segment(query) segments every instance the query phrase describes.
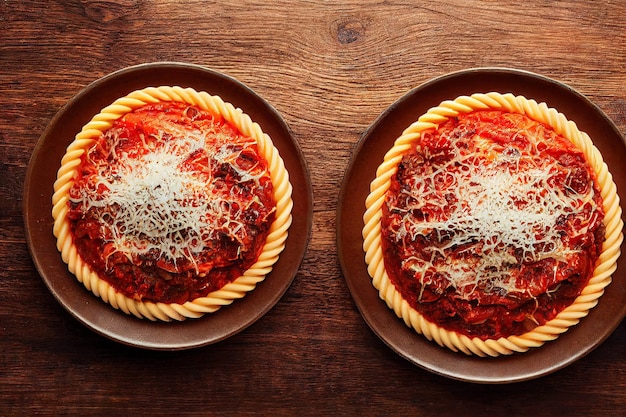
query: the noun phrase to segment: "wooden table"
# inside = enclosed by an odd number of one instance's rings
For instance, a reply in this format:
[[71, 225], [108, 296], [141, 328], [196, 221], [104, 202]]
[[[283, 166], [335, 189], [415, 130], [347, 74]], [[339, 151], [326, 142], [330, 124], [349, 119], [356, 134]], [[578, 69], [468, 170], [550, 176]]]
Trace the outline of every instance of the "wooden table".
[[[594, 101], [615, 123], [623, 135], [626, 128], [626, 2], [620, 0], [584, 1], [480, 1], [418, 2], [396, 1], [290, 1], [192, 2], [136, 0], [0, 1], [0, 159], [0, 415], [395, 415], [434, 416], [509, 415], [626, 416], [626, 323], [622, 323], [600, 347], [570, 366], [542, 378], [513, 384], [488, 385], [460, 382], [432, 374], [399, 357], [370, 330], [355, 307], [340, 268], [335, 235], [337, 200], [342, 176], [358, 138], [380, 113], [410, 89], [436, 76], [471, 67], [511, 67], [535, 72], [564, 82]], [[174, 352], [151, 351], [125, 346], [93, 333], [67, 313], [46, 289], [29, 256], [22, 219], [22, 192], [28, 160], [42, 131], [65, 103], [92, 81], [122, 67], [154, 61], [177, 61], [203, 65], [236, 78], [261, 95], [283, 115], [308, 162], [314, 195], [313, 227], [309, 246], [295, 280], [279, 303], [251, 327], [224, 341], [203, 348]]]

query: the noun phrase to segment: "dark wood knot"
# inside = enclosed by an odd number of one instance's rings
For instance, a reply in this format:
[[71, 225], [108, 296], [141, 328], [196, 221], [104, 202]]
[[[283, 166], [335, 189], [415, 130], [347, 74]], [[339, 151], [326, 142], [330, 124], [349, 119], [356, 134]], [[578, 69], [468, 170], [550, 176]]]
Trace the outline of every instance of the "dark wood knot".
[[81, 0], [86, 16], [96, 22], [103, 23], [111, 22], [127, 15], [135, 13], [137, 11], [139, 0]]
[[356, 41], [363, 35], [365, 31], [365, 27], [363, 23], [357, 19], [353, 18], [338, 22], [336, 28], [337, 37], [338, 41], [342, 44], [348, 44], [352, 43]]

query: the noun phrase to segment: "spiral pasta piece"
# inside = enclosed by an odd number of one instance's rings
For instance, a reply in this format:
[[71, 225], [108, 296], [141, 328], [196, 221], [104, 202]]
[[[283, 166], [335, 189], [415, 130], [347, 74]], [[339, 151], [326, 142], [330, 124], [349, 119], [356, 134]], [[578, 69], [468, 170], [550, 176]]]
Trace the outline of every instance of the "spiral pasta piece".
[[[564, 115], [542, 103], [520, 96], [491, 92], [474, 94], [446, 101], [430, 109], [415, 122], [405, 129], [385, 155], [370, 186], [370, 193], [366, 199], [362, 234], [367, 270], [380, 297], [406, 324], [427, 339], [456, 352], [483, 357], [492, 357], [528, 351], [556, 338], [580, 321], [598, 302], [605, 289], [611, 283], [611, 275], [615, 271], [623, 238], [621, 210], [615, 184], [606, 164], [586, 133], [579, 131], [575, 123], [566, 119]], [[399, 161], [412, 145], [420, 140], [421, 133], [461, 114], [484, 109], [494, 109], [523, 114], [536, 121], [549, 125], [559, 134], [570, 140], [583, 154], [596, 175], [603, 200], [605, 237], [601, 252], [591, 278], [575, 301], [551, 320], [521, 335], [492, 339], [471, 338], [443, 328], [429, 321], [421, 314], [412, 308], [393, 285], [385, 269], [381, 245], [381, 226], [382, 208], [392, 177], [396, 174]]]
[[[57, 240], [57, 247], [69, 270], [86, 289], [113, 307], [127, 314], [153, 321], [180, 321], [190, 318], [198, 318], [207, 313], [212, 313], [244, 296], [264, 280], [273, 268], [285, 246], [292, 219], [292, 187], [284, 162], [269, 136], [262, 131], [261, 127], [240, 109], [214, 95], [178, 86], [147, 87], [134, 91], [105, 107], [86, 124], [68, 147], [59, 167], [52, 197], [53, 233]], [[128, 113], [146, 104], [168, 101], [183, 102], [221, 116], [245, 135], [255, 140], [261, 157], [267, 161], [276, 205], [276, 215], [261, 253], [256, 262], [238, 278], [219, 289], [204, 296], [179, 304], [135, 300], [118, 292], [108, 283], [99, 277], [78, 254], [69, 230], [68, 211], [68, 192], [74, 180], [76, 169], [84, 152], [92, 146], [101, 134], [112, 126], [113, 122]]]

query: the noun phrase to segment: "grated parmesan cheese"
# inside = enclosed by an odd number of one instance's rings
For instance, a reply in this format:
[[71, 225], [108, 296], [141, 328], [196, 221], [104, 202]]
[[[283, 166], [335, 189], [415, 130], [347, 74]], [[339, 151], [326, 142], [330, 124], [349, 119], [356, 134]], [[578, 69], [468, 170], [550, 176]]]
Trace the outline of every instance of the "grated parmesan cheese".
[[[517, 273], [521, 267], [549, 258], [564, 262], [576, 250], [563, 243], [563, 237], [585, 234], [595, 219], [594, 188], [590, 183], [581, 194], [567, 185], [571, 170], [546, 153], [544, 149], [555, 146], [539, 127], [518, 126], [506, 144], [495, 140], [462, 124], [438, 139], [425, 134], [422, 146], [418, 145], [415, 154], [405, 157], [401, 164], [407, 171], [397, 197], [388, 209], [400, 219], [392, 226], [396, 244], [409, 255], [411, 244], [421, 238], [429, 241], [420, 254], [403, 257], [403, 269], [411, 271], [425, 285], [437, 285], [434, 280], [443, 278], [464, 298], [471, 298], [475, 290], [504, 295], [533, 292], [527, 283], [520, 282]], [[436, 143], [432, 149], [428, 143]]]
[[[114, 245], [115, 251], [135, 260], [148, 255], [175, 265], [182, 259], [189, 261], [198, 273], [207, 271], [200, 271], [198, 255], [225, 237], [239, 244], [238, 252], [246, 250], [249, 228], [245, 226], [251, 215], [262, 215], [253, 207], [261, 203], [256, 195], [245, 196], [238, 186], [251, 182], [259, 188], [259, 178], [269, 175], [266, 166], [257, 162], [252, 165], [242, 163], [242, 155], [247, 152], [256, 155], [256, 143], [253, 139], [241, 137], [235, 143], [232, 136], [218, 129], [210, 130], [190, 129], [165, 118], [156, 118], [150, 122], [157, 132], [149, 137], [142, 131], [137, 143], [130, 142], [125, 127], [112, 127], [104, 135], [105, 158], [93, 154], [103, 152], [103, 148], [94, 148], [86, 155], [97, 171], [89, 186], [79, 188], [71, 201], [82, 206], [83, 213], [97, 214], [99, 223], [105, 227], [102, 234], [107, 242]], [[235, 184], [225, 185], [223, 175], [215, 175], [216, 172], [229, 172]]]

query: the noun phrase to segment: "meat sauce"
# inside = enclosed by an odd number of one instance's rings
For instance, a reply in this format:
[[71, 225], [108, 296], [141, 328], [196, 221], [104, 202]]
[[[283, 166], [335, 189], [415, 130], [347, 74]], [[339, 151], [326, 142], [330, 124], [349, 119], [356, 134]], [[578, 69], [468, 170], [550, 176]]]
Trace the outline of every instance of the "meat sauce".
[[254, 140], [245, 136], [224, 120], [194, 106], [176, 102], [163, 102], [143, 106], [117, 120], [82, 157], [70, 193], [68, 220], [78, 254], [100, 278], [106, 281], [116, 290], [133, 299], [167, 303], [183, 303], [208, 294], [235, 280], [254, 264], [261, 253], [275, 215], [273, 188], [266, 161], [259, 154]]
[[591, 277], [604, 240], [602, 200], [593, 173], [580, 150], [549, 127], [522, 115], [493, 111], [476, 111], [450, 120], [436, 130], [426, 131], [412, 151], [405, 154], [391, 183], [382, 211], [381, 230], [385, 268], [391, 281], [407, 302], [428, 320], [446, 329], [484, 340], [523, 334], [552, 319], [575, 300]]

